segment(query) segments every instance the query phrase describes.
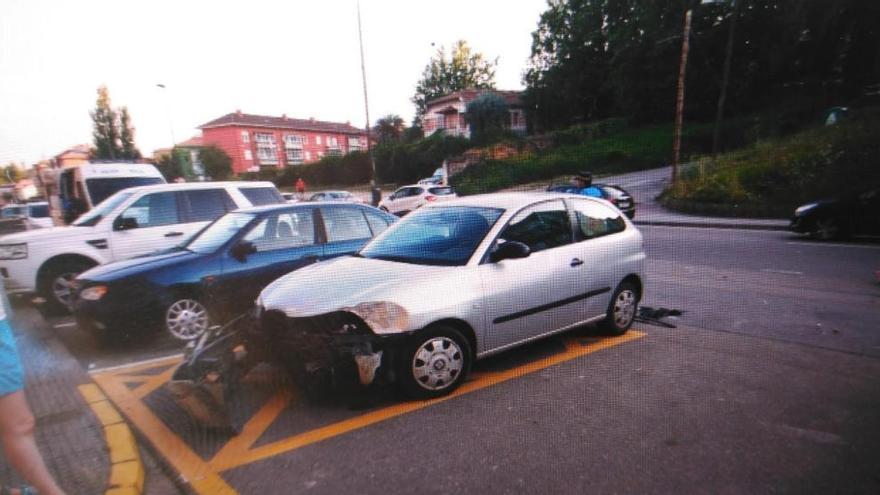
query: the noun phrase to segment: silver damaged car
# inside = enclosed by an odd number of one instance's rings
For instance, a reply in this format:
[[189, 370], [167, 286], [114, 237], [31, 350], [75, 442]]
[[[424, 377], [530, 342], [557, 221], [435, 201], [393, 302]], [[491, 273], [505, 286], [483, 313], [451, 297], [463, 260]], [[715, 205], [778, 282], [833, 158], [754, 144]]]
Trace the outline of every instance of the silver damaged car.
[[632, 325], [643, 290], [646, 257], [641, 233], [616, 207], [601, 199], [559, 193], [505, 193], [465, 197], [423, 207], [402, 219], [364, 247], [358, 254], [319, 263], [278, 279], [263, 290], [257, 301], [258, 331], [283, 359], [298, 360], [308, 370], [354, 358], [361, 383], [369, 384], [379, 375], [391, 377], [412, 397], [429, 398], [446, 395], [462, 384], [475, 360], [588, 323], [598, 322], [608, 333], [620, 335]]

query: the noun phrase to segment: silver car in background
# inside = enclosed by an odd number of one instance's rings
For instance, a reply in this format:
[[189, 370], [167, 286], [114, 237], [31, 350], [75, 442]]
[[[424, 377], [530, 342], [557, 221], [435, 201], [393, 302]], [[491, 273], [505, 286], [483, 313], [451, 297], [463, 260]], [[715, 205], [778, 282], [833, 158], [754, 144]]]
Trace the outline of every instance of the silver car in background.
[[341, 359], [356, 360], [361, 383], [370, 384], [378, 373], [387, 371], [408, 394], [421, 399], [447, 395], [465, 380], [473, 361], [534, 340], [596, 321], [611, 334], [621, 335], [631, 326], [643, 291], [646, 256], [640, 231], [618, 210], [602, 199], [566, 194], [544, 193], [505, 193], [458, 198], [425, 206], [405, 217], [363, 248], [358, 255], [318, 263], [274, 281], [256, 299], [260, 333], [288, 359], [300, 360], [310, 369]]

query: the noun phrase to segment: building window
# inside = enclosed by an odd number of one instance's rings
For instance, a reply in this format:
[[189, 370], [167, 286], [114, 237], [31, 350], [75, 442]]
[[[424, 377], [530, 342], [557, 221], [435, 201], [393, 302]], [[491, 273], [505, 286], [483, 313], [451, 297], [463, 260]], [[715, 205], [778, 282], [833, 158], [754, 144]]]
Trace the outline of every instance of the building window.
[[311, 152], [306, 151], [308, 152], [305, 152], [305, 157], [306, 161], [312, 161]]
[[253, 159], [251, 150], [244, 150], [244, 159], [248, 161], [250, 161]]
[[241, 139], [243, 143], [249, 143], [249, 135], [248, 131], [241, 131]]
[[349, 152], [360, 151], [364, 149], [365, 143], [358, 137], [348, 137], [348, 144]]
[[327, 136], [326, 138], [327, 150], [327, 154], [331, 156], [338, 156], [342, 154], [342, 151], [339, 146], [338, 141], [336, 137]]
[[277, 152], [277, 146], [273, 135], [266, 133], [255, 133], [255, 138], [257, 145], [257, 157], [260, 165], [272, 165], [278, 163]]
[[302, 164], [304, 160], [303, 147], [305, 143], [305, 137], [298, 135], [285, 135], [284, 138], [286, 159], [288, 164], [291, 165]]
[[319, 135], [317, 136], [315, 136], [316, 143], [317, 145], [321, 145], [322, 143], [321, 136]]

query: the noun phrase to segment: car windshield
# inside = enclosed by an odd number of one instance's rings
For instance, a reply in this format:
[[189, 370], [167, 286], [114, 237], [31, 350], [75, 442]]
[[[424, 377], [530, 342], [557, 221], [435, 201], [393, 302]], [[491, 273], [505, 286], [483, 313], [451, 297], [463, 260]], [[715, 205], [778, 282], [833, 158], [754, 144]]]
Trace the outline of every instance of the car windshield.
[[8, 218], [15, 217], [23, 215], [23, 207], [7, 207], [2, 209], [2, 213], [0, 213], [4, 218]]
[[457, 206], [420, 209], [401, 220], [385, 235], [368, 244], [360, 253], [362, 257], [408, 263], [430, 265], [455, 266], [464, 265], [472, 255], [479, 244], [504, 211], [503, 209]]
[[163, 183], [163, 179], [158, 177], [120, 177], [118, 178], [98, 178], [86, 179], [86, 186], [93, 205], [96, 205], [117, 192], [126, 188]]
[[235, 235], [252, 220], [256, 217], [256, 214], [235, 212], [226, 214], [215, 221], [187, 242], [182, 247], [188, 250], [198, 253], [205, 254], [213, 252], [225, 243]]
[[103, 218], [131, 196], [134, 193], [122, 191], [117, 193], [99, 204], [94, 208], [74, 221], [71, 225], [76, 226], [94, 226]]

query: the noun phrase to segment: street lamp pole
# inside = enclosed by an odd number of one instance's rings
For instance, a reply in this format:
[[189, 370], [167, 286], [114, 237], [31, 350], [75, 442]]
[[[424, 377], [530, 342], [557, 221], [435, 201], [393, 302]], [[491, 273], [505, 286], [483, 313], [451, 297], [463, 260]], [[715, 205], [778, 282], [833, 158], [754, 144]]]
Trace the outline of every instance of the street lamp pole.
[[678, 169], [680, 158], [681, 138], [683, 118], [686, 67], [689, 48], [689, 44], [691, 25], [692, 9], [688, 9], [685, 15], [684, 30], [683, 35], [680, 66], [677, 89], [674, 132], [672, 174], [671, 181], [673, 194], [675, 194], [675, 189], [677, 181]]
[[721, 88], [717, 106], [716, 119], [713, 134], [712, 155], [714, 160], [718, 152], [720, 137], [720, 130], [726, 97], [730, 71], [735, 29], [739, 11], [739, 7], [741, 3], [736, 0], [732, 0], [732, 15], [729, 28], [726, 49]]
[[162, 89], [164, 93], [165, 97], [166, 116], [168, 120], [171, 138], [172, 144], [172, 150], [175, 145], [176, 141], [173, 128], [173, 125], [170, 113], [170, 107], [168, 99], [168, 95], [166, 85], [162, 83], [157, 83], [156, 86]]
[[357, 5], [358, 32], [361, 63], [361, 67], [363, 86], [366, 124], [367, 151], [371, 165], [371, 177], [370, 181], [371, 191], [371, 202], [373, 206], [377, 206], [379, 200], [377, 192], [376, 170], [376, 166], [372, 148], [370, 117], [369, 116], [368, 96], [363, 45], [362, 28], [360, 7], [360, 3], [358, 0]]

